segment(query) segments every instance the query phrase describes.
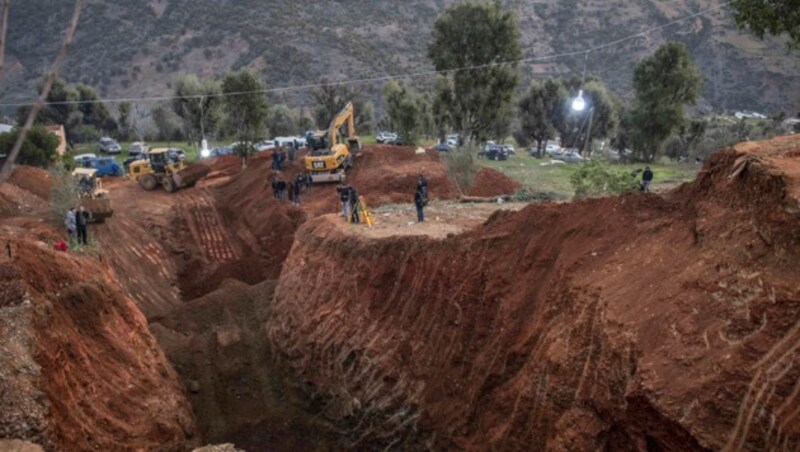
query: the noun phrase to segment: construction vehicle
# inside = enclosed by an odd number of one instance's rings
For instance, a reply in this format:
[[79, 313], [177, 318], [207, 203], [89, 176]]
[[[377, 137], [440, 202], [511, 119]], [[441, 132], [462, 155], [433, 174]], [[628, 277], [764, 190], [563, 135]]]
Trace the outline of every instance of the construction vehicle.
[[77, 168], [71, 173], [78, 188], [78, 206], [82, 206], [89, 214], [89, 221], [101, 223], [113, 215], [113, 209], [111, 205], [111, 201], [108, 195], [108, 190], [103, 189], [101, 181], [97, 176], [98, 170], [94, 168]]
[[[321, 182], [339, 182], [344, 180], [345, 170], [353, 164], [353, 157], [361, 148], [360, 141], [355, 132], [353, 104], [349, 101], [342, 111], [334, 117], [326, 131], [319, 131], [308, 134], [306, 138], [309, 154], [305, 158], [305, 167], [309, 172], [314, 183]], [[347, 144], [339, 143], [340, 128], [347, 124]]]
[[182, 188], [190, 187], [207, 175], [210, 170], [208, 166], [200, 164], [188, 165], [167, 148], [158, 148], [150, 151], [140, 159], [130, 163], [128, 167], [129, 177], [138, 183], [145, 191], [151, 191], [162, 185], [165, 191], [172, 193]]

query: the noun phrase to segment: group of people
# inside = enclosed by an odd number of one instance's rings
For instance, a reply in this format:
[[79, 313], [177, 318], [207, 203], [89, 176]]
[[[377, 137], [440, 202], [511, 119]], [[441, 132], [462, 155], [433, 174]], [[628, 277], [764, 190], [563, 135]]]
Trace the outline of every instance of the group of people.
[[287, 160], [291, 162], [295, 161], [297, 157], [297, 153], [299, 149], [299, 144], [296, 140], [287, 146], [288, 152], [283, 146], [279, 146], [273, 149], [271, 156], [272, 162], [271, 169], [277, 171], [283, 171], [286, 165]]
[[77, 207], [79, 208], [71, 207], [66, 213], [64, 222], [67, 232], [68, 238], [70, 243], [75, 243], [76, 239], [78, 244], [87, 245], [87, 226], [90, 216], [89, 212], [85, 210], [83, 206]]
[[337, 188], [337, 196], [341, 204], [342, 212], [343, 217], [349, 222], [354, 223], [360, 223], [360, 219], [359, 210], [360, 210], [359, 195], [356, 188], [346, 184], [342, 181]]
[[300, 205], [301, 194], [307, 191], [312, 182], [310, 174], [306, 172], [306, 173], [299, 174], [294, 178], [289, 180], [288, 182], [279, 176], [273, 176], [271, 183], [274, 197], [281, 202], [287, 200], [296, 205]]

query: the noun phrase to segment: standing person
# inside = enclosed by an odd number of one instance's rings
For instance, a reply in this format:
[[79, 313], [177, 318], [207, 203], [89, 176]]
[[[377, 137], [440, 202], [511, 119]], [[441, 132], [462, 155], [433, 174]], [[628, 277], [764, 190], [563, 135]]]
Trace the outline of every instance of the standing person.
[[287, 155], [285, 150], [282, 148], [280, 148], [278, 154], [279, 171], [283, 171], [285, 167]]
[[642, 174], [642, 184], [641, 184], [643, 192], [649, 192], [649, 188], [652, 182], [654, 176], [649, 166], [647, 166]]
[[85, 245], [87, 244], [87, 225], [89, 214], [85, 210], [83, 206], [80, 206], [76, 215], [76, 222], [78, 239], [78, 243]]
[[354, 187], [350, 187], [350, 206], [351, 216], [350, 221], [353, 223], [360, 223], [359, 210], [359, 196], [357, 191]]
[[281, 178], [279, 178], [277, 183], [278, 187], [279, 201], [282, 202], [285, 200], [286, 182]]
[[348, 219], [349, 208], [350, 204], [350, 188], [342, 181], [337, 189], [337, 195], [341, 203], [342, 210], [342, 214], [345, 219]]
[[290, 178], [288, 184], [288, 201], [293, 204], [295, 203], [295, 198], [296, 196], [294, 192], [294, 185]]
[[65, 222], [64, 222], [68, 237], [68, 242], [72, 243], [76, 236], [77, 232], [76, 217], [75, 208], [71, 207], [67, 212], [65, 216]]
[[419, 188], [415, 194], [414, 199], [414, 203], [417, 209], [418, 221], [420, 223], [424, 221], [424, 211], [423, 211], [426, 202], [424, 193]]
[[275, 171], [279, 171], [278, 154], [277, 149], [273, 148], [271, 152], [271, 156], [272, 162], [271, 169]]
[[297, 142], [295, 139], [291, 145], [290, 145], [288, 157], [289, 157], [289, 161], [291, 162], [295, 161], [296, 157], [297, 149]]
[[309, 188], [311, 187], [313, 183], [313, 179], [311, 174], [310, 172], [306, 172], [306, 178], [307, 176], [306, 183], [306, 187]]
[[303, 189], [303, 181], [304, 179], [302, 175], [298, 174], [295, 179], [294, 181], [295, 203], [295, 204], [300, 205], [301, 199], [300, 200], [300, 195]]
[[418, 177], [417, 184], [417, 189], [418, 191], [422, 191], [423, 197], [424, 195], [427, 199], [427, 186], [428, 184], [426, 179], [421, 173]]
[[279, 199], [279, 195], [278, 184], [277, 178], [273, 176], [272, 179], [271, 185], [273, 190], [273, 195], [275, 199]]

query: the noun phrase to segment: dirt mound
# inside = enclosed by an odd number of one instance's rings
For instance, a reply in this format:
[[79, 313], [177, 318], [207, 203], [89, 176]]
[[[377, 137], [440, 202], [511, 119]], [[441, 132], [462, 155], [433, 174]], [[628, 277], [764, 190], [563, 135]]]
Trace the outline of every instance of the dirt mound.
[[14, 245], [11, 259], [4, 252], [0, 262], [0, 292], [4, 297], [0, 312], [0, 387], [4, 388], [0, 402], [0, 436], [35, 441], [50, 450], [81, 450], [180, 449], [195, 446], [191, 439], [198, 437], [192, 414], [177, 377], [150, 333], [145, 320], [132, 302], [118, 291], [103, 269], [92, 260], [52, 251], [47, 244], [28, 241], [19, 233], [11, 237], [4, 233], [0, 242], [13, 239]]
[[512, 195], [522, 186], [517, 182], [513, 181], [503, 174], [490, 168], [481, 168], [479, 172], [475, 176], [473, 184], [469, 191], [468, 195], [478, 197], [489, 197], [503, 195]]
[[[421, 237], [366, 238], [326, 217], [311, 220], [298, 230], [294, 247], [285, 264], [266, 326], [271, 342], [283, 351], [284, 360], [316, 388], [328, 419], [339, 425], [367, 425], [348, 436], [358, 448], [378, 446], [521, 450], [647, 449], [652, 450], [776, 450], [800, 443], [798, 407], [800, 372], [800, 292], [796, 270], [800, 264], [800, 210], [793, 192], [800, 153], [788, 152], [800, 143], [800, 137], [723, 151], [708, 163], [697, 180], [665, 199], [650, 194], [531, 206], [519, 212], [498, 212], [482, 227], [459, 236], [437, 240]], [[742, 157], [751, 162], [739, 172]]]
[[10, 183], [22, 189], [30, 192], [46, 201], [50, 199], [50, 192], [52, 184], [49, 173], [44, 169], [28, 166], [17, 166], [14, 170], [9, 180]]

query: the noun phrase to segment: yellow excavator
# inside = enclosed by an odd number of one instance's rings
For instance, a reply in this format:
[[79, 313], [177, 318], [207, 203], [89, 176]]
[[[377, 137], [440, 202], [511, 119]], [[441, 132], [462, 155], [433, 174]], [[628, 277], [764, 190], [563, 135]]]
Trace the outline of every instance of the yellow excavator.
[[[353, 103], [349, 101], [342, 111], [334, 117], [329, 126], [328, 130], [309, 133], [306, 137], [309, 154], [305, 158], [305, 167], [309, 172], [314, 183], [323, 182], [336, 182], [343, 181], [345, 177], [345, 170], [353, 164], [353, 157], [361, 148], [360, 141], [355, 132]], [[347, 144], [339, 143], [339, 136], [340, 128], [347, 124]]]

